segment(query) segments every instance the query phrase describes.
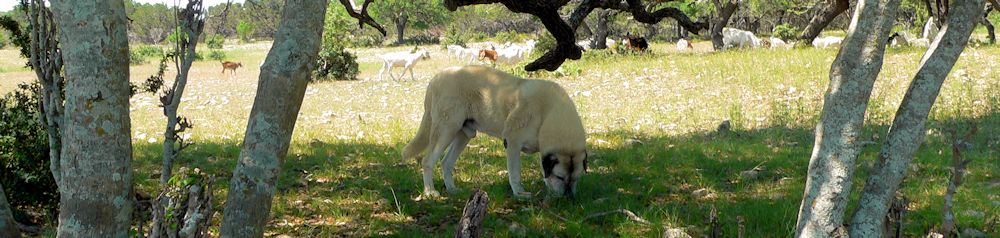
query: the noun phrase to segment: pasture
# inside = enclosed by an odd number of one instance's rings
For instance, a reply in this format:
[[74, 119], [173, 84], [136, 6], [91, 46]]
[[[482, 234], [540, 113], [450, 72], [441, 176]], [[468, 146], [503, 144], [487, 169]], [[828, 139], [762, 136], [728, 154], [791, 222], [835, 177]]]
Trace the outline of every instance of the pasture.
[[[507, 183], [502, 141], [482, 135], [473, 140], [456, 167], [456, 183], [466, 191], [440, 199], [417, 200], [422, 187], [416, 162], [400, 160], [400, 150], [413, 136], [419, 123], [427, 81], [440, 69], [464, 63], [449, 59], [441, 46], [422, 46], [431, 52], [431, 60], [416, 64], [416, 81], [374, 80], [381, 64], [376, 55], [413, 48], [403, 47], [351, 49], [358, 57], [362, 80], [321, 82], [308, 86], [288, 156], [283, 162], [267, 236], [289, 235], [294, 237], [365, 236], [450, 236], [470, 192], [481, 187], [492, 199], [485, 223], [487, 236], [568, 237], [656, 237], [669, 228], [681, 228], [696, 238], [707, 233], [710, 210], [717, 209], [725, 237], [734, 237], [742, 223], [750, 237], [786, 237], [793, 232], [817, 122], [835, 49], [744, 50], [710, 53], [708, 42], [695, 42], [695, 53], [677, 54], [673, 43], [653, 43], [649, 54], [633, 55], [586, 51], [582, 60], [566, 62], [561, 73], [524, 74], [520, 66], [497, 66], [518, 75], [550, 79], [564, 86], [578, 107], [589, 135], [590, 172], [583, 177], [575, 200], [546, 197], [537, 155], [523, 157], [524, 186], [535, 198], [520, 200], [512, 197]], [[950, 138], [945, 130], [977, 123], [980, 128], [967, 155], [973, 161], [955, 202], [959, 228], [974, 227], [996, 237], [1000, 205], [1000, 47], [968, 47], [948, 79], [931, 114], [927, 139], [919, 151], [900, 192], [911, 201], [906, 219], [906, 236], [921, 236], [941, 221], [942, 198], [950, 173]], [[176, 167], [198, 168], [218, 177], [217, 204], [222, 204], [255, 95], [260, 63], [267, 52], [268, 42], [226, 48], [228, 60], [244, 63], [235, 75], [222, 74], [219, 61], [196, 61], [179, 112], [195, 124], [188, 135], [195, 144], [183, 151]], [[152, 194], [158, 182], [164, 120], [157, 95], [142, 93], [130, 99], [136, 189]], [[866, 115], [865, 137], [880, 143], [922, 56], [923, 48], [890, 49]], [[35, 74], [21, 67], [24, 61], [13, 49], [2, 49], [0, 55], [0, 92], [10, 92], [17, 83], [34, 80]], [[863, 150], [853, 191], [858, 193], [878, 152], [878, 144]], [[131, 81], [140, 82], [156, 71], [156, 62], [131, 67]], [[620, 214], [592, 217], [588, 215], [625, 208], [652, 224], [642, 224]], [[732, 130], [716, 131], [719, 124], [729, 120]], [[171, 64], [164, 78], [171, 79], [176, 71]], [[752, 177], [740, 173], [758, 168]], [[439, 171], [435, 179], [443, 192]]]

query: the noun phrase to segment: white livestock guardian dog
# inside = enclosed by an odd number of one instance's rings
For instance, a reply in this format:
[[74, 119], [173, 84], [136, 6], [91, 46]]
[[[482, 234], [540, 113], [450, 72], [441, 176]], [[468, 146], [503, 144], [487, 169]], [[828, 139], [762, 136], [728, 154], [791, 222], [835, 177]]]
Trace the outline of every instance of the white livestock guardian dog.
[[533, 79], [524, 79], [485, 66], [448, 67], [433, 78], [428, 86], [424, 101], [424, 113], [416, 137], [403, 149], [402, 159], [415, 159], [421, 154], [430, 151], [421, 161], [424, 187], [423, 196], [428, 197], [440, 196], [434, 186], [433, 176], [436, 163], [448, 148], [441, 167], [446, 189], [453, 193], [460, 191], [454, 182], [453, 171], [456, 161], [470, 140], [479, 132], [503, 139], [506, 153], [509, 184], [515, 197], [527, 197], [532, 194], [525, 191], [521, 182], [521, 152], [531, 153], [540, 152], [543, 180], [551, 192], [558, 196], [571, 196], [575, 193], [577, 183], [587, 167], [586, 134], [574, 103], [561, 86], [550, 81]]

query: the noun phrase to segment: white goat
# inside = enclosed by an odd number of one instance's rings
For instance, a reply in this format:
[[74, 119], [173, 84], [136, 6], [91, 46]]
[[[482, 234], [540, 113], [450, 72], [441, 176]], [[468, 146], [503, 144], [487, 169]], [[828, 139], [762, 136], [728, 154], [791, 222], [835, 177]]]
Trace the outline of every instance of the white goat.
[[379, 80], [381, 80], [384, 73], [387, 71], [392, 79], [396, 81], [396, 79], [391, 72], [392, 68], [402, 67], [403, 69], [399, 78], [402, 79], [405, 75], [406, 71], [409, 71], [411, 76], [411, 80], [415, 80], [412, 69], [415, 64], [419, 61], [429, 59], [431, 54], [425, 50], [418, 50], [411, 52], [397, 52], [381, 55], [380, 57], [384, 62], [383, 66], [379, 73]]
[[751, 32], [733, 28], [723, 28], [723, 45], [727, 47], [760, 47], [762, 44], [761, 40], [758, 38]]
[[770, 41], [771, 47], [772, 49], [781, 48], [791, 48], [792, 45], [787, 43], [781, 39], [779, 38], [774, 37], [770, 37]]
[[823, 37], [817, 38], [813, 40], [812, 44], [814, 47], [823, 48], [833, 47], [838, 46], [842, 43], [843, 39], [842, 37], [832, 36], [826, 36], [828, 37]]
[[682, 38], [678, 40], [676, 47], [679, 52], [688, 52], [692, 50], [693, 50], [693, 46], [690, 42], [685, 39]]
[[449, 58], [461, 58], [462, 54], [462, 49], [463, 51], [464, 47], [457, 45], [448, 45], [447, 48]]

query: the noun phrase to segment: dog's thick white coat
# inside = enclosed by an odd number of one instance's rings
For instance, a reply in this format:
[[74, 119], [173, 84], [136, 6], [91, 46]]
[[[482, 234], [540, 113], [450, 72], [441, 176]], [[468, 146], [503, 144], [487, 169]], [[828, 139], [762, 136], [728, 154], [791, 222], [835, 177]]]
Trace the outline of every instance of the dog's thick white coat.
[[556, 166], [550, 166], [546, 173], [553, 173], [564, 182], [560, 183], [546, 175], [545, 182], [554, 192], [563, 193], [573, 190], [574, 183], [585, 170], [586, 148], [586, 135], [581, 120], [574, 104], [566, 92], [556, 83], [544, 80], [524, 79], [484, 66], [448, 67], [433, 78], [429, 84], [424, 101], [424, 112], [420, 126], [414, 139], [405, 147], [402, 155], [404, 159], [415, 158], [426, 151], [430, 151], [420, 162], [423, 171], [424, 195], [437, 196], [433, 181], [433, 171], [438, 160], [449, 146], [450, 148], [442, 163], [442, 173], [446, 187], [450, 191], [457, 191], [452, 174], [456, 160], [471, 138], [475, 137], [477, 131], [505, 140], [508, 174], [510, 187], [516, 196], [528, 196], [521, 184], [520, 171], [520, 155], [521, 151], [529, 153], [540, 152], [545, 156], [551, 155]]

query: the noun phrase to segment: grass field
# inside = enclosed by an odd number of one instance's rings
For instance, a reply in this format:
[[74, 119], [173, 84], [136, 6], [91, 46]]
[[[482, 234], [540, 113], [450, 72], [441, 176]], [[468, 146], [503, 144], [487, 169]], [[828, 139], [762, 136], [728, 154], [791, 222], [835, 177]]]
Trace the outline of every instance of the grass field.
[[[590, 172], [583, 177], [576, 200], [546, 198], [537, 155], [524, 157], [525, 189], [538, 193], [533, 199], [517, 200], [510, 196], [501, 141], [481, 135], [472, 141], [456, 167], [457, 184], [467, 192], [436, 200], [416, 201], [422, 187], [416, 162], [400, 160], [400, 150], [416, 132], [422, 110], [422, 99], [428, 79], [440, 69], [461, 63], [447, 59], [443, 50], [433, 46], [432, 59], [415, 67], [416, 81], [373, 80], [380, 66], [376, 54], [410, 48], [356, 49], [364, 80], [323, 82], [310, 85], [300, 113], [288, 157], [284, 160], [267, 236], [288, 235], [299, 237], [357, 236], [450, 236], [470, 191], [480, 187], [489, 193], [492, 202], [485, 223], [488, 236], [567, 237], [603, 237], [607, 236], [656, 237], [667, 228], [681, 228], [697, 238], [706, 232], [710, 209], [717, 208], [727, 237], [736, 237], [738, 219], [744, 220], [749, 237], [788, 237], [793, 230], [813, 142], [812, 130], [818, 119], [835, 49], [739, 50], [720, 53], [673, 53], [673, 44], [653, 44], [653, 53], [644, 55], [611, 55], [594, 51], [564, 65], [566, 74], [539, 73], [532, 76], [550, 79], [564, 86], [577, 104], [589, 134]], [[968, 48], [949, 78], [932, 113], [926, 142], [920, 150], [901, 191], [911, 202], [906, 222], [906, 236], [921, 236], [940, 222], [942, 199], [950, 172], [950, 149], [946, 129], [977, 123], [981, 128], [967, 157], [974, 159], [956, 199], [958, 226], [984, 230], [993, 237], [1000, 236], [996, 225], [1000, 208], [1000, 120], [1000, 47]], [[245, 64], [234, 76], [222, 74], [218, 61], [195, 62], [179, 113], [195, 123], [189, 137], [196, 143], [182, 153], [178, 166], [196, 167], [220, 177], [218, 205], [225, 200], [226, 186], [237, 156], [256, 89], [259, 63], [266, 53], [267, 43], [227, 50], [230, 59]], [[891, 49], [874, 91], [866, 119], [865, 136], [884, 138], [894, 113], [922, 56], [922, 49]], [[131, 99], [131, 106], [137, 188], [150, 193], [156, 189], [164, 119], [154, 94], [140, 94]], [[34, 74], [19, 67], [23, 62], [12, 49], [0, 50], [0, 92], [10, 91], [16, 83], [33, 80]], [[879, 148], [871, 146], [863, 151], [852, 196], [855, 200]], [[623, 208], [653, 223], [645, 226], [618, 214], [585, 219], [588, 215]], [[154, 72], [155, 63], [131, 67], [132, 81], [141, 81]], [[729, 119], [734, 131], [716, 134], [716, 126]], [[757, 178], [742, 178], [739, 172], [762, 167]], [[699, 42], [698, 51], [708, 51], [709, 43]], [[171, 66], [167, 79], [176, 73]]]

